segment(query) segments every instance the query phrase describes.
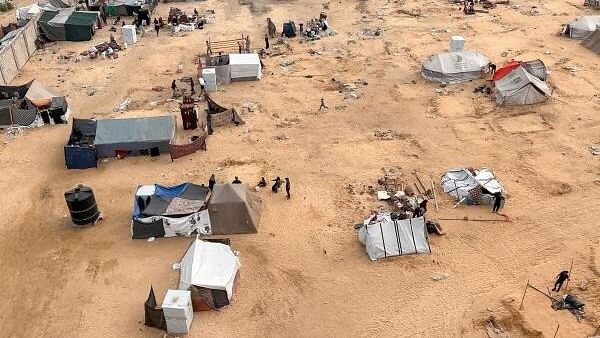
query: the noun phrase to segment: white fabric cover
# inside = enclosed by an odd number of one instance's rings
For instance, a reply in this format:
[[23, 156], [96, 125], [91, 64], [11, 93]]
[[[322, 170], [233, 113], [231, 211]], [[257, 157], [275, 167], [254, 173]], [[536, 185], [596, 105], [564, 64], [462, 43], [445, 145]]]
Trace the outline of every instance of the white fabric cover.
[[228, 245], [218, 243], [206, 242], [196, 238], [189, 247], [180, 263], [180, 279], [179, 290], [187, 290], [191, 285], [218, 290], [225, 290], [230, 301], [233, 295], [233, 286], [236, 275], [240, 267], [240, 263], [238, 258]]
[[260, 60], [258, 54], [250, 54], [229, 54], [231, 78], [232, 80], [239, 79], [261, 79], [261, 67]]
[[523, 105], [533, 104], [545, 101], [547, 96], [551, 96], [552, 91], [548, 84], [526, 71], [524, 67], [519, 66], [503, 77], [495, 82], [495, 94], [497, 103], [504, 106]]
[[128, 45], [132, 45], [136, 43], [137, 43], [137, 39], [136, 26], [134, 25], [123, 25], [121, 29], [123, 39]]
[[137, 191], [136, 192], [136, 196], [151, 196], [155, 194], [155, 187], [157, 187], [153, 184], [149, 185], [145, 185], [139, 186]]
[[490, 62], [488, 58], [476, 51], [463, 51], [461, 52], [454, 52], [442, 53], [434, 55], [425, 61], [422, 66], [422, 76], [428, 80], [443, 83], [458, 83], [481, 78], [481, 70]]
[[464, 49], [465, 40], [464, 37], [460, 36], [452, 36], [450, 37], [449, 48], [448, 52], [462, 52]]
[[371, 224], [367, 224], [369, 220], [364, 221], [364, 226], [360, 228], [358, 235], [359, 241], [365, 245], [367, 253], [371, 260], [377, 260], [383, 258], [408, 254], [425, 253], [431, 253], [430, 247], [428, 243], [424, 217], [393, 221], [388, 213], [378, 214], [377, 223]]
[[600, 16], [581, 16], [571, 21], [567, 24], [565, 29], [564, 34], [572, 38], [577, 39], [585, 39], [595, 31], [596, 31], [598, 25], [600, 25]]
[[[151, 223], [157, 220], [162, 220], [164, 230], [165, 234], [164, 237], [172, 237], [183, 236], [190, 237], [195, 230], [200, 235], [207, 236], [212, 234], [212, 230], [208, 210], [206, 209], [190, 215], [186, 217], [176, 217], [178, 218], [163, 216], [155, 216], [139, 218], [139, 221], [145, 223]], [[141, 197], [145, 195], [137, 195]]]
[[41, 7], [36, 4], [34, 4], [27, 6], [18, 8], [15, 13], [17, 21], [22, 20], [28, 20], [38, 15], [41, 11]]
[[470, 171], [464, 168], [450, 168], [441, 180], [441, 184], [443, 191], [449, 194], [460, 201], [468, 196], [470, 191], [479, 186], [481, 186], [493, 194], [504, 191], [502, 183], [496, 180], [492, 172], [486, 168], [475, 170], [476, 176], [472, 175]]
[[48, 25], [58, 27], [64, 27], [65, 23], [75, 10], [75, 8], [65, 8], [59, 10], [57, 15], [53, 17], [49, 22], [48, 20]]

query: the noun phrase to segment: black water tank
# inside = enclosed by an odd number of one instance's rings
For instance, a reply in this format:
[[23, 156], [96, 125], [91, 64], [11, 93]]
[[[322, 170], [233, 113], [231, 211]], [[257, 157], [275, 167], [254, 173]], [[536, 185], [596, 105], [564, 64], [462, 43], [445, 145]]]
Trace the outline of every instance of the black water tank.
[[75, 188], [64, 193], [65, 197], [71, 216], [73, 223], [77, 225], [86, 225], [95, 222], [100, 216], [92, 189], [81, 184]]

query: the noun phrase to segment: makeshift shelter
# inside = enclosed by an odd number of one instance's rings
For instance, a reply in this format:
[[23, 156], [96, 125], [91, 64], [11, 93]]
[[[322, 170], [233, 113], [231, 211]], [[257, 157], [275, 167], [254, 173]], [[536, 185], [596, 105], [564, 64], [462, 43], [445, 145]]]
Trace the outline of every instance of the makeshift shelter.
[[143, 16], [154, 10], [158, 3], [158, 0], [110, 0], [106, 2], [104, 10], [107, 16], [131, 16], [142, 13], [142, 17]]
[[95, 120], [85, 119], [73, 119], [71, 135], [67, 144], [64, 148], [65, 158], [65, 164], [68, 169], [84, 169], [98, 166], [97, 165], [97, 161], [96, 150], [94, 146], [94, 141], [96, 132], [97, 124]]
[[26, 84], [18, 86], [0, 86], [0, 126], [30, 126], [36, 124], [63, 124], [68, 122], [69, 112], [69, 108], [64, 95], [55, 92], [38, 81], [34, 80]]
[[258, 225], [260, 221], [260, 212], [261, 202], [258, 198], [251, 194], [247, 184], [214, 184], [212, 194], [208, 204], [208, 208], [212, 233], [214, 235], [243, 234], [256, 233]]
[[229, 54], [229, 62], [231, 74], [231, 82], [240, 81], [253, 81], [261, 79], [261, 63], [258, 54], [248, 53], [246, 54]]
[[43, 34], [49, 41], [87, 41], [92, 39], [95, 31], [100, 25], [100, 12], [76, 11], [73, 7], [57, 9], [53, 10], [44, 11], [38, 20], [38, 23]]
[[566, 24], [563, 34], [568, 36], [574, 39], [584, 39], [591, 35], [595, 31], [597, 30], [597, 26], [600, 25], [600, 16], [580, 16]]
[[194, 239], [188, 248], [180, 263], [180, 275], [179, 290], [191, 290], [194, 311], [199, 311], [220, 308], [229, 304], [233, 296], [234, 288], [234, 283], [240, 267], [240, 263], [238, 258], [227, 244], [208, 242], [198, 239]]
[[143, 239], [153, 237], [189, 236], [195, 232], [205, 235], [211, 234], [210, 223], [206, 209], [209, 193], [208, 187], [200, 186], [190, 183], [185, 183], [172, 187], [167, 187], [156, 184], [138, 186], [135, 196], [132, 219], [132, 239]]
[[596, 54], [600, 54], [600, 31], [596, 30], [581, 43], [587, 48], [591, 50]]
[[205, 97], [207, 104], [207, 108], [208, 114], [206, 114], [207, 121], [206, 122], [209, 126], [209, 130], [214, 127], [220, 126], [227, 125], [232, 123], [236, 125], [244, 124], [245, 122], [239, 115], [235, 109], [236, 108], [226, 108], [218, 104], [207, 95]]
[[442, 83], [448, 83], [450, 84], [464, 82], [482, 78], [482, 70], [490, 63], [489, 59], [478, 52], [474, 51], [463, 51], [461, 52], [452, 52], [436, 54], [425, 61], [422, 66], [421, 74], [426, 80]]
[[494, 91], [497, 103], [503, 106], [526, 105], [539, 103], [545, 101], [547, 97], [551, 96], [552, 91], [548, 84], [531, 74], [522, 65], [512, 70], [507, 74], [498, 80], [494, 81]]
[[144, 323], [146, 326], [153, 327], [166, 331], [167, 327], [166, 323], [166, 319], [163, 311], [159, 306], [158, 308], [152, 285], [146, 302], [144, 304], [144, 315], [145, 313]]
[[425, 221], [423, 217], [399, 220], [393, 220], [390, 213], [378, 214], [375, 221], [365, 220], [363, 226], [359, 229], [358, 236], [359, 240], [365, 247], [370, 259], [373, 260], [402, 255], [424, 253], [431, 253], [426, 230]]
[[494, 73], [492, 80], [496, 81], [502, 78], [520, 66], [524, 67], [527, 72], [541, 80], [545, 81], [547, 77], [547, 71], [545, 65], [541, 60], [537, 59], [538, 60], [526, 61], [528, 62], [516, 61], [514, 60], [497, 69]]
[[121, 156], [152, 155], [153, 152], [164, 153], [170, 150], [169, 146], [175, 135], [175, 116], [156, 116], [154, 117], [133, 118], [119, 119], [108, 119], [98, 121], [94, 143], [97, 153], [98, 158], [105, 158]]
[[446, 174], [441, 177], [441, 184], [443, 191], [447, 193], [459, 201], [469, 204], [475, 204], [490, 203], [493, 199], [493, 194], [500, 193], [504, 190], [502, 183], [496, 180], [493, 173], [489, 170], [485, 168], [479, 170], [462, 168], [453, 168], [448, 170]]
[[41, 13], [42, 9], [38, 4], [33, 4], [28, 6], [17, 8], [15, 12], [17, 23], [23, 25], [28, 21], [37, 16]]

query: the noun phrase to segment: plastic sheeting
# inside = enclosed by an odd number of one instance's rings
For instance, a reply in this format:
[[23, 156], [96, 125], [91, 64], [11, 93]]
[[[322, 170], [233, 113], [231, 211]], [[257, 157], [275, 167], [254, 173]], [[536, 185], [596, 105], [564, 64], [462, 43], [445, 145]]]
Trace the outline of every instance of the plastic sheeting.
[[551, 96], [552, 92], [551, 88], [543, 81], [527, 72], [524, 67], [519, 66], [497, 81], [495, 81], [495, 93], [497, 104], [505, 106], [526, 105], [539, 103], [545, 101], [547, 96]]
[[41, 7], [36, 4], [34, 4], [27, 6], [18, 8], [15, 13], [17, 21], [22, 20], [30, 20], [41, 12]]
[[364, 226], [360, 228], [358, 235], [359, 241], [365, 245], [367, 253], [372, 261], [384, 258], [402, 255], [422, 253], [432, 253], [427, 238], [427, 234], [425, 225], [425, 221], [423, 217], [401, 220], [392, 220], [389, 213], [378, 214], [377, 222], [368, 225], [366, 220]]
[[598, 25], [600, 25], [600, 16], [581, 16], [571, 21], [567, 24], [565, 29], [564, 34], [574, 39], [584, 39], [591, 35], [596, 30]]
[[218, 290], [223, 290], [227, 292], [228, 299], [231, 300], [233, 293], [233, 286], [236, 275], [241, 265], [238, 258], [227, 244], [207, 242], [197, 239], [195, 239], [189, 247], [180, 263], [181, 268], [179, 290], [188, 290], [191, 285]]
[[261, 66], [260, 59], [258, 54], [229, 54], [229, 63], [231, 75], [231, 81], [257, 80], [261, 78]]
[[436, 82], [445, 83], [457, 83], [464, 82], [481, 78], [482, 70], [485, 66], [489, 64], [489, 59], [478, 52], [474, 51], [465, 51], [461, 52], [453, 52], [436, 54], [425, 61], [422, 66], [422, 75], [425, 79]]
[[469, 197], [470, 192], [476, 188], [481, 187], [485, 189], [492, 194], [502, 192], [504, 189], [502, 183], [496, 180], [495, 177], [491, 171], [485, 168], [479, 170], [475, 170], [475, 176], [468, 169], [462, 168], [453, 168], [448, 170], [446, 174], [442, 176], [441, 185], [444, 191], [459, 201]]

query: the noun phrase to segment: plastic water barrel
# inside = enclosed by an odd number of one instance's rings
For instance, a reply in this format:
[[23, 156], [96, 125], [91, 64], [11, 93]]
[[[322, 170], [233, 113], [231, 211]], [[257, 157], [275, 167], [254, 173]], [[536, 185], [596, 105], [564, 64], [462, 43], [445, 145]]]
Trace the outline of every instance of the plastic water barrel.
[[73, 223], [77, 225], [84, 225], [94, 223], [99, 218], [100, 214], [96, 203], [94, 194], [91, 188], [83, 185], [78, 185], [78, 186], [64, 193], [66, 201]]

